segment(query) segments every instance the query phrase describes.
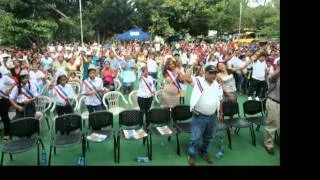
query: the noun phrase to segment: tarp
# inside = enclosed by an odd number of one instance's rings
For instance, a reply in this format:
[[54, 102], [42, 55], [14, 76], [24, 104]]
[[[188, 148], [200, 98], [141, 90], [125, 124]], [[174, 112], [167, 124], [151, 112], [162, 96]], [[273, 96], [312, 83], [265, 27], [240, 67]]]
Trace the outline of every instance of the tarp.
[[131, 29], [126, 32], [124, 32], [124, 33], [117, 36], [116, 39], [121, 41], [132, 40], [136, 40], [140, 41], [147, 40], [151, 39], [152, 37], [151, 35], [147, 33], [142, 31], [142, 30], [138, 28], [134, 28], [132, 29]]

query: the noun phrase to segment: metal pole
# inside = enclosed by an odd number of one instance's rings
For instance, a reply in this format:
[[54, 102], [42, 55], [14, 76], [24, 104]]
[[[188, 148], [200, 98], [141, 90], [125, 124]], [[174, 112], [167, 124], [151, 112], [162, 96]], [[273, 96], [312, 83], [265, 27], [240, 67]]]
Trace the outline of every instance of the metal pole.
[[242, 11], [242, 0], [240, 0], [240, 11], [239, 24], [239, 36], [241, 32], [241, 25]]
[[80, 21], [81, 35], [81, 45], [83, 48], [83, 33], [82, 18], [82, 7], [81, 3], [82, 5], [81, 0], [79, 0], [79, 4], [80, 14]]

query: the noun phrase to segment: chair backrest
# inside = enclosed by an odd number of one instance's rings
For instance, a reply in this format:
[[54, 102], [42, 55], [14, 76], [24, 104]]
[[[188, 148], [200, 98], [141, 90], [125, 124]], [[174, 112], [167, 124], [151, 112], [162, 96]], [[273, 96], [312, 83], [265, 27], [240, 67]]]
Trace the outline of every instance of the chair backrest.
[[85, 104], [85, 100], [86, 96], [80, 96], [76, 97], [80, 100], [77, 101], [77, 105], [75, 109], [80, 113], [84, 112], [88, 109], [87, 108]]
[[40, 131], [39, 122], [40, 121], [32, 117], [24, 117], [26, 118], [21, 118], [13, 120], [10, 123], [10, 137], [14, 136], [21, 137], [29, 137], [36, 133], [39, 135]]
[[81, 71], [76, 71], [76, 73], [75, 71], [76, 75], [79, 79], [81, 82], [83, 79], [83, 75]]
[[190, 119], [192, 116], [192, 112], [190, 112], [190, 106], [188, 105], [179, 105], [175, 106], [172, 110], [172, 117], [174, 122], [178, 121], [182, 121]]
[[114, 82], [115, 90], [119, 91], [121, 87], [121, 83], [118, 79], [114, 79]]
[[161, 104], [162, 90], [163, 89], [160, 89], [156, 91], [155, 94], [155, 99], [158, 104]]
[[223, 102], [223, 110], [224, 116], [227, 116], [232, 117], [236, 114], [240, 115], [239, 112], [239, 106], [237, 102], [230, 101], [227, 101]]
[[123, 126], [121, 125], [128, 126], [135, 126], [137, 125], [142, 126], [143, 122], [143, 113], [139, 110], [125, 110], [119, 113], [119, 127]]
[[[119, 102], [119, 97], [121, 97], [124, 103], [127, 104], [128, 104], [128, 103], [125, 98], [123, 94], [120, 92], [116, 91], [112, 91], [110, 92], [106, 92], [108, 93], [104, 94], [103, 99], [103, 103], [106, 108], [107, 109], [111, 109], [120, 107]], [[106, 100], [108, 101], [109, 106], [108, 108], [108, 104], [107, 106], [105, 99]]]
[[80, 115], [76, 114], [63, 114], [65, 115], [58, 116], [55, 120], [55, 132], [65, 132], [69, 133], [70, 132], [78, 129], [82, 130], [82, 120]]
[[261, 101], [262, 111], [265, 116], [266, 114], [266, 103], [267, 99], [265, 99]]
[[168, 124], [170, 121], [170, 109], [168, 108], [153, 108], [155, 109], [151, 109], [147, 114], [146, 121], [147, 119], [147, 125], [151, 124], [149, 123], [156, 124]]
[[252, 100], [248, 100], [243, 103], [243, 111], [245, 116], [248, 115], [254, 115], [260, 113], [262, 114], [260, 115], [263, 115], [262, 106], [262, 105], [261, 101]]
[[129, 103], [129, 104], [133, 106], [133, 107], [138, 106], [137, 98], [138, 100], [137, 94], [137, 90], [134, 90], [130, 92], [128, 97]]
[[79, 95], [81, 91], [81, 87], [80, 89], [81, 85], [79, 83], [75, 82], [68, 82], [72, 87], [75, 94]]
[[52, 107], [53, 103], [52, 99], [46, 96], [38, 96], [36, 100], [35, 101], [35, 105], [36, 111], [43, 112], [43, 113], [47, 111]]
[[39, 93], [41, 96], [49, 96], [49, 90], [47, 86], [45, 85], [41, 90]]
[[98, 111], [90, 113], [89, 116], [89, 127], [93, 130], [101, 130], [101, 128], [110, 126], [113, 127], [113, 114], [110, 112], [103, 110], [102, 111]]

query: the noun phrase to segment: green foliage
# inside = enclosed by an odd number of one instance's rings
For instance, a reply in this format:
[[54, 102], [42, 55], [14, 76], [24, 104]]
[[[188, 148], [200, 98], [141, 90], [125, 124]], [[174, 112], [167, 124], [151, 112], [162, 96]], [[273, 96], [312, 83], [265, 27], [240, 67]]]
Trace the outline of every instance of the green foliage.
[[[241, 31], [250, 28], [258, 31], [261, 35], [268, 36], [280, 35], [280, 0], [272, 0], [270, 3], [253, 8], [248, 6], [249, 0], [146, 0], [82, 0], [84, 42], [89, 42], [96, 41], [100, 43], [106, 42], [110, 38], [135, 26], [139, 27], [146, 31], [154, 35], [170, 36], [176, 34], [189, 34], [193, 36], [202, 35], [206, 35], [209, 30], [217, 30], [218, 34], [227, 33], [238, 32], [239, 24], [240, 2], [241, 1], [243, 6], [242, 12]], [[79, 0], [0, 0], [0, 43], [7, 43], [16, 45], [22, 47], [29, 47], [33, 41], [40, 45], [50, 42], [79, 42], [80, 36]]]

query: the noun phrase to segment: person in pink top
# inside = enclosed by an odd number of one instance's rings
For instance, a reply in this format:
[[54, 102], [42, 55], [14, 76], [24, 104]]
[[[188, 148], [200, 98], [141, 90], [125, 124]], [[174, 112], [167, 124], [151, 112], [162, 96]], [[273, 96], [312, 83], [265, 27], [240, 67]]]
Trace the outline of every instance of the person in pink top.
[[114, 79], [116, 76], [117, 71], [116, 73], [111, 67], [110, 69], [110, 65], [109, 61], [106, 61], [105, 65], [101, 73], [102, 78], [103, 82], [103, 86], [111, 90], [112, 92], [115, 89], [114, 84]]

